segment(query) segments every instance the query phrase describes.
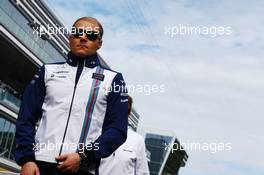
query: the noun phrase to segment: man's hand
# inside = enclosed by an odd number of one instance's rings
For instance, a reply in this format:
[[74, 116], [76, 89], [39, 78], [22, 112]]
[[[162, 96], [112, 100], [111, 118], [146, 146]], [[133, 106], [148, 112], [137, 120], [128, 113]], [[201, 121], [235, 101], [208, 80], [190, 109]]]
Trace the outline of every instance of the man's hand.
[[36, 164], [35, 162], [29, 162], [25, 163], [22, 167], [21, 172], [20, 174], [23, 175], [40, 175], [39, 169]]
[[80, 164], [80, 157], [78, 153], [68, 153], [70, 154], [65, 154], [58, 157], [56, 157], [56, 160], [60, 162], [58, 166], [59, 167], [57, 168], [63, 172], [77, 172], [79, 170]]

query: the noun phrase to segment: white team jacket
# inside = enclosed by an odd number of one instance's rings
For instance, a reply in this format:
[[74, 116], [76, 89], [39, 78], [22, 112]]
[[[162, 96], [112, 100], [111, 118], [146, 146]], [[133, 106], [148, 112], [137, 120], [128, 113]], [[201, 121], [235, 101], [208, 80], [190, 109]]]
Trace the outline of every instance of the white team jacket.
[[[86, 150], [93, 155], [96, 160], [110, 155], [120, 145], [126, 140], [127, 120], [127, 97], [123, 78], [121, 74], [105, 68], [100, 63], [97, 56], [80, 61], [74, 56], [70, 54], [66, 63], [47, 64], [42, 67], [28, 86], [24, 93], [22, 103], [17, 121], [16, 140], [16, 147], [15, 156], [17, 163], [21, 165], [30, 160], [38, 160], [55, 163], [55, 157], [62, 154], [75, 152], [81, 149], [86, 145]], [[40, 123], [35, 134], [36, 123], [40, 117]], [[115, 90], [115, 86], [121, 88]]]
[[145, 149], [145, 145], [144, 140], [141, 135], [140, 135], [129, 128], [127, 134], [127, 138], [126, 142], [119, 147], [112, 155], [107, 158], [101, 160], [101, 161], [99, 169], [99, 174], [102, 175], [116, 175], [120, 174], [125, 175], [149, 175], [149, 171], [146, 154]]

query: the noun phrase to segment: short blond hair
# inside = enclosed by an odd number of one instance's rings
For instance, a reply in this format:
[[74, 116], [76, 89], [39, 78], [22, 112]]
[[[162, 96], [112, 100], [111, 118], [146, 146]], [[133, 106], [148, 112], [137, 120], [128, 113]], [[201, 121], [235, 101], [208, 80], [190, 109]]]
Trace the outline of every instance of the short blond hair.
[[77, 22], [82, 20], [87, 21], [91, 21], [96, 22], [99, 28], [99, 32], [101, 39], [103, 36], [104, 31], [102, 25], [96, 18], [90, 17], [82, 17], [78, 19], [73, 23], [73, 28], [75, 26]]

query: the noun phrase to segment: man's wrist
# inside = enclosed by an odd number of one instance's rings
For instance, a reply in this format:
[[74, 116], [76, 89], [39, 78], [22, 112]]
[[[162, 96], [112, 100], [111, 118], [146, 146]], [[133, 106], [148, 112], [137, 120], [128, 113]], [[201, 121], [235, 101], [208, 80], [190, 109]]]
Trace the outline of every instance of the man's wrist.
[[85, 164], [85, 160], [86, 156], [84, 152], [77, 152], [80, 158], [80, 167], [84, 165]]

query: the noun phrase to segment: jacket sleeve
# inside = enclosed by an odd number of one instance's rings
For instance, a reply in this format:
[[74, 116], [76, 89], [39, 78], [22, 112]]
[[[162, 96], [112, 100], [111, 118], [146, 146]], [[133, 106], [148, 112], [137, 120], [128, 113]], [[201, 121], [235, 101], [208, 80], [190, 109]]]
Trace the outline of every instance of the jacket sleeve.
[[35, 161], [34, 148], [34, 143], [35, 129], [37, 121], [41, 118], [42, 114], [42, 105], [44, 100], [45, 94], [45, 85], [44, 80], [45, 68], [43, 65], [39, 70], [34, 76], [30, 83], [27, 86], [24, 91], [22, 99], [22, 104], [21, 104], [16, 123], [16, 127], [15, 140], [16, 145], [15, 152], [15, 159], [19, 166], [29, 161]]
[[97, 144], [97, 146], [89, 150], [85, 150], [85, 154], [87, 158], [86, 164], [93, 164], [103, 158], [107, 157], [113, 153], [119, 146], [125, 142], [127, 136], [128, 118], [128, 98], [125, 83], [123, 79], [122, 74], [118, 73], [115, 77], [112, 82], [112, 86], [111, 90], [108, 95], [107, 100], [107, 106], [106, 113], [103, 125], [102, 132], [101, 136], [95, 141], [93, 145]]

